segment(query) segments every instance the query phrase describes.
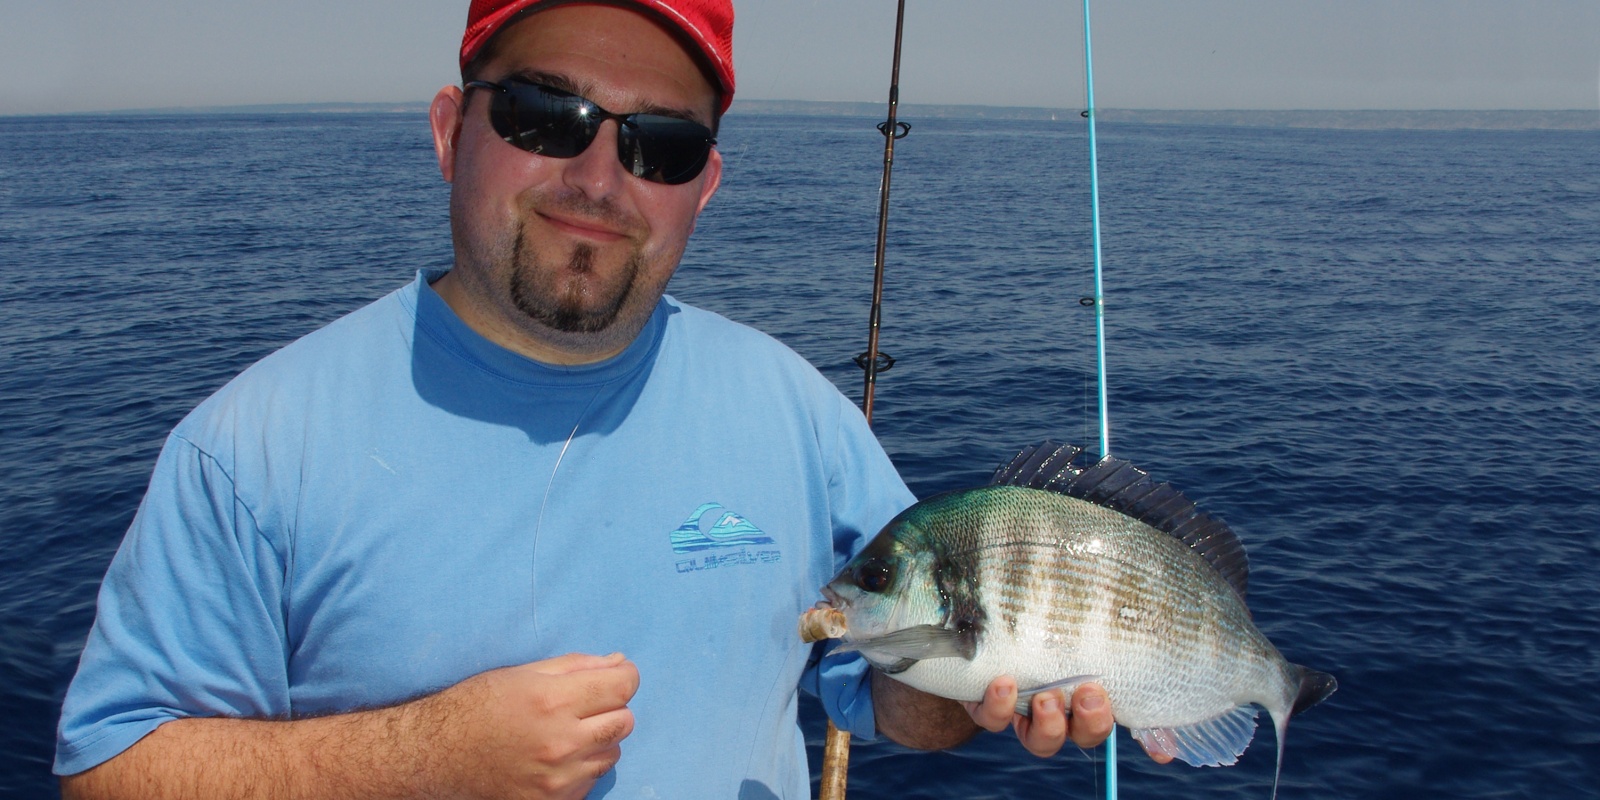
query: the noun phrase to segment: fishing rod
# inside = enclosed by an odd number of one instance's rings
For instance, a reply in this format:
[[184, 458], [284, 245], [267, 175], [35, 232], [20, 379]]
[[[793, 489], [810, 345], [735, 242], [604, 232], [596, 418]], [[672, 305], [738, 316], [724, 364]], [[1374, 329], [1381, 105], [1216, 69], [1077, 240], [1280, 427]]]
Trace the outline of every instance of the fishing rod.
[[[895, 360], [879, 348], [888, 216], [895, 142], [909, 134], [911, 125], [897, 119], [905, 0], [898, 0], [887, 117], [877, 128], [885, 138], [874, 268], [874, 275], [867, 350], [855, 357], [854, 362], [865, 372], [862, 409], [869, 427], [872, 422], [877, 375], [893, 367]], [[819, 800], [844, 800], [848, 776], [850, 733], [838, 729], [830, 720], [827, 728], [819, 790]]]
[[895, 142], [909, 134], [911, 126], [897, 119], [899, 79], [905, 1], [899, 0], [897, 14], [887, 120], [876, 127], [885, 138], [874, 271], [874, 277], [867, 351], [855, 357], [855, 363], [864, 370], [863, 412], [870, 426], [872, 419], [877, 374], [891, 369], [895, 359], [879, 350], [879, 343], [888, 215]]
[[[1093, 253], [1093, 288], [1092, 307], [1095, 313], [1096, 361], [1098, 388], [1099, 444], [1101, 458], [1110, 455], [1105, 335], [1102, 249], [1100, 215], [1097, 147], [1090, 15], [1090, 0], [1084, 0], [1083, 16], [1086, 96], [1085, 109], [1081, 114], [1087, 121], [1089, 152]], [[1106, 755], [1106, 800], [1116, 800], [1118, 793], [1116, 724], [1105, 741]]]
[[[912, 126], [897, 119], [905, 0], [898, 0], [887, 119], [876, 127], [885, 139], [868, 340], [868, 349], [853, 360], [865, 373], [862, 410], [869, 425], [872, 421], [877, 375], [893, 367], [895, 359], [879, 350], [888, 215], [895, 142], [908, 135]], [[1082, 114], [1088, 124], [1092, 223], [1094, 295], [1088, 299], [1095, 312], [1100, 456], [1110, 454], [1104, 311], [1103, 268], [1090, 11], [1090, 0], [1084, 0], [1084, 43], [1086, 91], [1086, 107]], [[818, 800], [844, 800], [847, 785], [850, 735], [828, 722]], [[1106, 800], [1117, 800], [1118, 790], [1115, 726], [1106, 740]]]
[[1098, 388], [1099, 443], [1101, 457], [1110, 455], [1105, 335], [1102, 250], [1099, 192], [1097, 146], [1090, 16], [1090, 0], [1084, 0], [1084, 48], [1086, 72], [1086, 109], [1081, 113], [1087, 120], [1092, 220], [1094, 294], [1091, 302], [1095, 313], [1096, 337], [1096, 357]]

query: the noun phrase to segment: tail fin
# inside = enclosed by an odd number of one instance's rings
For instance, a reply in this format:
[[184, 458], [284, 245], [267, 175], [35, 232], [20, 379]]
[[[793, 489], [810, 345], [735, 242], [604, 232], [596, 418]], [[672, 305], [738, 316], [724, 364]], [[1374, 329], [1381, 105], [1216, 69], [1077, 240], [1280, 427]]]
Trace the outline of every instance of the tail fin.
[[1280, 777], [1286, 732], [1289, 718], [1300, 713], [1324, 700], [1337, 689], [1337, 682], [1332, 675], [1314, 670], [1298, 665], [1290, 665], [1299, 677], [1299, 685], [1297, 694], [1289, 714], [1279, 717], [1277, 713], [1272, 715], [1277, 737], [1277, 761], [1271, 798], [1275, 800]]
[[1293, 665], [1300, 675], [1299, 690], [1290, 715], [1297, 715], [1324, 700], [1337, 689], [1337, 682], [1332, 675], [1297, 665]]

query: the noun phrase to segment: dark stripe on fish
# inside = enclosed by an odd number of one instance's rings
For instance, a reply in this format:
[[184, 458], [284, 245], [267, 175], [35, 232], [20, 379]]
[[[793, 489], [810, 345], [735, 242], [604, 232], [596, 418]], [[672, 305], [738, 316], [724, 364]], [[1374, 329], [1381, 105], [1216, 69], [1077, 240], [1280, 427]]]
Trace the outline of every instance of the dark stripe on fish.
[[952, 553], [946, 548], [936, 554], [934, 566], [935, 584], [940, 594], [945, 615], [944, 627], [957, 635], [956, 650], [969, 661], [974, 657], [987, 620], [981, 596], [978, 558], [976, 552]]
[[1198, 553], [1220, 573], [1243, 601], [1248, 590], [1248, 560], [1241, 542], [1225, 523], [1200, 511], [1183, 494], [1166, 483], [1158, 483], [1146, 473], [1123, 460], [1107, 456], [1089, 465], [1078, 465], [1073, 462], [1086, 453], [1082, 447], [1048, 441], [1025, 448], [994, 473], [989, 485], [1008, 485], [1052, 491], [1109, 508], [1173, 536]]

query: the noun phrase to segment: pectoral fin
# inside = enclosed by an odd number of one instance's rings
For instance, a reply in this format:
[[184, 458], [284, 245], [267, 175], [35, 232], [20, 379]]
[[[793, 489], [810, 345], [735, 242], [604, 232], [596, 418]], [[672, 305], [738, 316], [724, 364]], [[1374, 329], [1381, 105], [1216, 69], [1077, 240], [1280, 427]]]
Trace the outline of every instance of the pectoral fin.
[[964, 633], [933, 625], [922, 625], [896, 631], [877, 637], [847, 640], [829, 654], [859, 652], [874, 663], [891, 663], [903, 660], [917, 661], [935, 658], [958, 657], [970, 660], [973, 656], [972, 637]]
[[1059, 688], [1067, 698], [1067, 710], [1070, 715], [1070, 697], [1079, 685], [1100, 680], [1100, 675], [1078, 675], [1022, 691], [1019, 691], [1016, 706], [1016, 713], [1025, 716], [1031, 716], [1031, 699], [1039, 693]]

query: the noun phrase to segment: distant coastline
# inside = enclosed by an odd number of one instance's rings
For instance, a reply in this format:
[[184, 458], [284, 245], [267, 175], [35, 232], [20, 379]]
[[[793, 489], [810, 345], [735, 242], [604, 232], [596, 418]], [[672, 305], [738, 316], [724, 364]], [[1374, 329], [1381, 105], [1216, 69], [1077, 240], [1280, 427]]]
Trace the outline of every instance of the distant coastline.
[[[1600, 110], [1169, 110], [1101, 108], [1098, 115], [1102, 124], [1134, 123], [1144, 124], [1372, 130], [1600, 130]], [[428, 102], [340, 103], [280, 104], [128, 110], [73, 115], [348, 113], [397, 113], [426, 114]], [[1050, 120], [1072, 123], [1080, 118], [1080, 109], [902, 103], [898, 114], [906, 120], [920, 118]], [[880, 117], [886, 113], [882, 102], [846, 102], [737, 99], [728, 113], [737, 115], [843, 116]]]
[[[1476, 129], [1499, 130], [1600, 130], [1600, 110], [1154, 110], [1101, 108], [1097, 120], [1108, 125], [1119, 123], [1375, 130], [1410, 129], [1425, 130], [1455, 130]], [[1082, 109], [963, 105], [900, 104], [900, 118], [960, 118], [1076, 121]], [[885, 116], [884, 103], [736, 100], [729, 114], [817, 115], [878, 117]]]

